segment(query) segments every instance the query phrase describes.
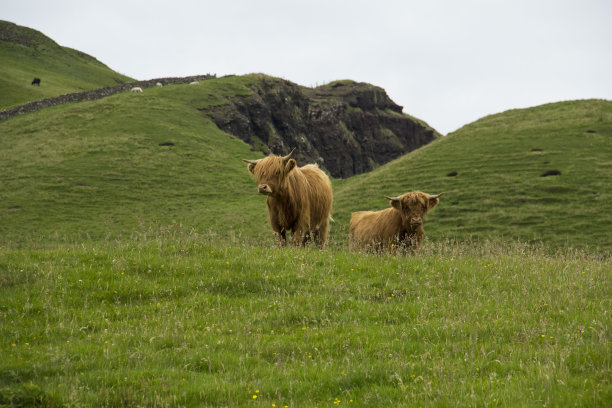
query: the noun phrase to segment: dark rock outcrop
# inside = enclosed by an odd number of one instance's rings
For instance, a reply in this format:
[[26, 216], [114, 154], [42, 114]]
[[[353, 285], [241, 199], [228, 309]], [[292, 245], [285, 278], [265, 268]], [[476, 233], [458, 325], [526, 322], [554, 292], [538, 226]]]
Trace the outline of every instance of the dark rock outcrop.
[[344, 178], [369, 171], [380, 165], [431, 142], [438, 136], [437, 132], [424, 123], [402, 113], [402, 107], [394, 103], [383, 89], [368, 84], [349, 81], [340, 81], [316, 88], [305, 88], [285, 80], [258, 75], [259, 80], [251, 86], [252, 94], [230, 98], [227, 104], [201, 110], [204, 114], [212, 118], [220, 129], [238, 137], [264, 153], [287, 154], [293, 147], [297, 147], [296, 157], [300, 165], [316, 161], [334, 177]]

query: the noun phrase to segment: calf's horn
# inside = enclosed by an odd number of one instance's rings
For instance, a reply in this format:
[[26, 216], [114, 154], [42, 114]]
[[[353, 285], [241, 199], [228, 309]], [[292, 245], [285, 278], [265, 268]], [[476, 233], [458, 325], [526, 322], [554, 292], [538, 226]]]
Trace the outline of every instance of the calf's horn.
[[251, 160], [243, 159], [241, 160], [247, 163], [256, 165], [257, 164], [259, 160]]
[[399, 198], [397, 197], [392, 197], [386, 196], [384, 197], [392, 201], [399, 201]]
[[440, 193], [436, 195], [430, 195], [430, 199], [433, 199], [438, 198], [444, 194], [443, 192], [441, 193]]
[[285, 162], [285, 163], [291, 159], [296, 149], [294, 146], [293, 150], [288, 154], [289, 155], [283, 156], [283, 162]]

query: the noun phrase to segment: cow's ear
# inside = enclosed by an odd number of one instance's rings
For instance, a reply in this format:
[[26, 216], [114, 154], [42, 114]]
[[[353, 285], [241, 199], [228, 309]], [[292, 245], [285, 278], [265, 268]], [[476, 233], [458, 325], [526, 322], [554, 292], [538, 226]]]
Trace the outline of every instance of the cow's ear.
[[241, 160], [247, 163], [248, 163], [248, 168], [249, 172], [253, 173], [255, 167], [259, 161], [260, 160], [251, 160], [243, 159]]
[[428, 200], [428, 209], [430, 209], [434, 207], [439, 203], [439, 199], [438, 198], [444, 194], [442, 193], [435, 195], [429, 195]]
[[398, 197], [391, 197], [385, 196], [385, 198], [389, 199], [392, 207], [400, 211], [402, 210], [401, 201]]
[[293, 170], [296, 166], [296, 162], [294, 159], [290, 159], [287, 163], [285, 167], [285, 170], [286, 174], [287, 174]]

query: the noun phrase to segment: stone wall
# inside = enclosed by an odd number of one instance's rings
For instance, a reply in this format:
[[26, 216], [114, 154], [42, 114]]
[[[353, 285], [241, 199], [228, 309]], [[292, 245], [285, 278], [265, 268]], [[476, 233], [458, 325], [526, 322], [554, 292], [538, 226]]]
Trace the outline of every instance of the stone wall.
[[118, 85], [92, 90], [65, 94], [58, 96], [30, 102], [20, 106], [6, 110], [0, 111], [0, 121], [5, 120], [13, 116], [31, 112], [48, 107], [69, 103], [100, 99], [107, 96], [122, 92], [127, 92], [134, 87], [139, 87], [143, 89], [156, 86], [158, 82], [164, 85], [172, 85], [189, 83], [195, 81], [202, 81], [212, 79], [217, 76], [208, 74], [203, 75], [184, 77], [173, 77], [153, 79], [144, 81], [139, 81], [123, 83]]

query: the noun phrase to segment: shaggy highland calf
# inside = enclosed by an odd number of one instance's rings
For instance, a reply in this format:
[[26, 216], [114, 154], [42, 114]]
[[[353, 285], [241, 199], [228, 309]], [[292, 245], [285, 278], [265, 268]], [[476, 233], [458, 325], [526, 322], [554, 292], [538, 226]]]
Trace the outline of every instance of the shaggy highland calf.
[[437, 205], [442, 194], [432, 195], [420, 192], [410, 192], [397, 197], [385, 197], [390, 200], [391, 208], [375, 212], [369, 211], [361, 211], [352, 213], [349, 230], [349, 242], [351, 250], [363, 249], [378, 252], [389, 250], [393, 248], [415, 251], [420, 248], [424, 234], [423, 222], [428, 211]]
[[260, 160], [242, 160], [248, 163], [248, 169], [255, 178], [258, 186], [258, 192], [267, 196], [267, 203], [270, 225], [277, 236], [280, 246], [286, 245], [286, 232], [291, 231], [291, 244], [298, 246], [304, 246], [309, 239], [313, 239], [317, 246], [322, 249], [327, 239], [333, 195], [330, 181], [326, 174], [315, 164], [297, 167], [296, 162], [292, 157], [295, 151], [295, 148], [285, 157], [272, 155]]

